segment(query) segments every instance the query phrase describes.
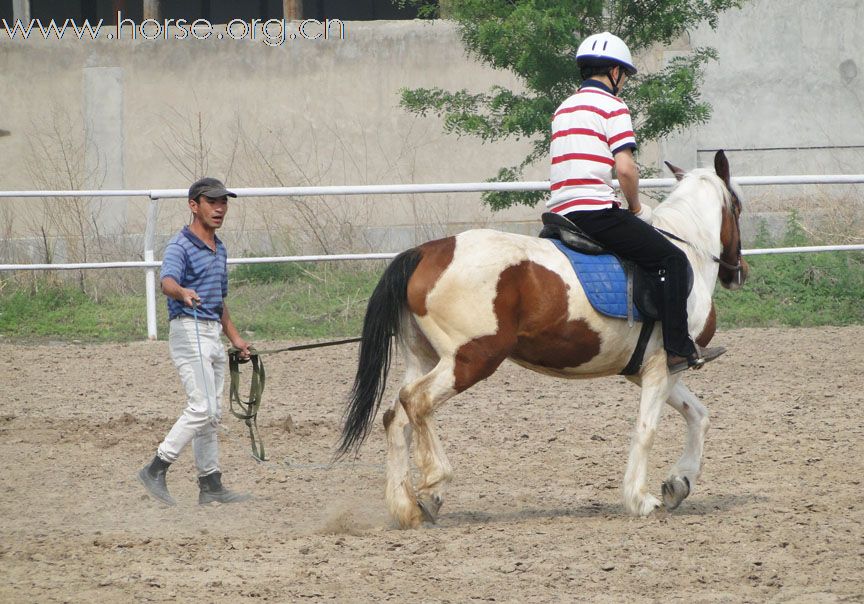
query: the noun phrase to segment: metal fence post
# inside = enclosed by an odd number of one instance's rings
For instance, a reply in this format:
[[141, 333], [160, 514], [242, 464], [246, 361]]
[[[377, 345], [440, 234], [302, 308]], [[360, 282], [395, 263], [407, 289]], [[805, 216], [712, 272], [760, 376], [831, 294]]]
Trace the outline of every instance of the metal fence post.
[[[146, 271], [146, 280], [145, 284], [147, 311], [147, 320], [148, 340], [157, 340], [156, 295], [156, 272], [155, 268], [148, 268]], [[149, 203], [147, 221], [145, 230], [144, 253], [144, 261], [151, 262], [155, 260], [154, 252], [155, 242], [156, 226], [158, 215], [158, 199], [151, 196]]]

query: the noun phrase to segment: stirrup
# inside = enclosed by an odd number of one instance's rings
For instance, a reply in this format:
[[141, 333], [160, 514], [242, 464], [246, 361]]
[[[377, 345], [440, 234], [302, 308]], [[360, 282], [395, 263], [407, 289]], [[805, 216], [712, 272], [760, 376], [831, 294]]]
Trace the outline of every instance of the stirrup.
[[706, 364], [706, 363], [715, 359], [727, 352], [726, 348], [722, 346], [716, 346], [718, 347], [704, 348], [706, 349], [697, 348], [699, 358], [698, 359], [698, 365], [693, 365], [694, 368], [700, 368]]
[[676, 374], [690, 368], [699, 369], [703, 367], [706, 363], [719, 357], [727, 351], [726, 347], [719, 346], [710, 348], [702, 349], [697, 348], [697, 351], [686, 357], [682, 357], [674, 354], [673, 358], [681, 359], [673, 364], [668, 364], [669, 357], [667, 355], [667, 369], [670, 375]]
[[674, 375], [682, 372], [692, 367], [691, 362], [695, 364], [700, 359], [694, 354], [689, 357], [681, 357], [677, 355], [673, 355], [677, 358], [681, 360], [669, 365], [669, 357], [667, 354], [667, 370], [670, 375]]

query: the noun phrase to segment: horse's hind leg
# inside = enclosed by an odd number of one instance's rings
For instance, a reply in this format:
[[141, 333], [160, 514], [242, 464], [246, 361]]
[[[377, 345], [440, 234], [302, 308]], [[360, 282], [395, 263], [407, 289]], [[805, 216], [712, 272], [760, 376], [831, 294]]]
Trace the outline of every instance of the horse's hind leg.
[[[434, 412], [451, 397], [490, 375], [506, 357], [504, 350], [467, 344], [460, 348], [456, 356], [442, 357], [431, 371], [402, 388], [399, 397], [401, 411], [393, 416], [397, 419], [404, 412], [413, 429], [416, 440], [416, 458], [420, 479], [415, 495], [403, 491], [390, 507], [391, 512], [403, 527], [416, 527], [424, 522], [435, 522], [447, 487], [452, 477], [452, 468], [436, 433], [433, 421]], [[404, 503], [413, 499], [415, 503], [413, 510], [406, 510]], [[395, 432], [395, 426], [388, 429], [388, 435]], [[403, 481], [406, 490], [411, 483]]]
[[434, 370], [416, 382], [403, 389], [403, 403], [410, 418], [416, 437], [416, 462], [419, 472], [419, 483], [416, 490], [417, 504], [422, 514], [422, 520], [428, 522], [436, 522], [446, 489], [452, 478], [452, 467], [436, 433], [433, 416], [435, 409], [457, 393], [453, 386], [453, 363], [443, 359]]
[[[412, 439], [413, 427], [403, 404], [400, 391], [391, 409], [386, 411], [383, 418], [388, 447], [387, 456], [387, 471], [385, 493], [386, 504], [392, 516], [402, 528], [417, 526], [423, 521], [422, 511], [419, 507], [412, 485], [410, 471], [410, 450]], [[412, 330], [403, 342], [406, 370], [403, 380], [403, 388], [416, 381], [433, 370], [439, 360], [437, 356], [423, 336]]]
[[[429, 415], [435, 407], [457, 393], [452, 388], [452, 362], [439, 361], [432, 370], [402, 387], [392, 409], [385, 412], [384, 421], [388, 441], [386, 499], [389, 512], [402, 528], [416, 528], [425, 521], [434, 522], [443, 497], [443, 492], [452, 475], [452, 470], [432, 427]], [[412, 435], [416, 435], [417, 445], [417, 463], [421, 476], [420, 488], [416, 493], [411, 482], [409, 459]], [[416, 370], [410, 373], [416, 375]]]
[[687, 434], [685, 446], [682, 455], [673, 467], [668, 478], [662, 485], [662, 494], [665, 507], [670, 511], [675, 509], [690, 493], [701, 473], [702, 459], [705, 438], [709, 424], [709, 415], [707, 410], [694, 394], [679, 380], [673, 388], [668, 399], [667, 403], [678, 411], [685, 419], [687, 426]]

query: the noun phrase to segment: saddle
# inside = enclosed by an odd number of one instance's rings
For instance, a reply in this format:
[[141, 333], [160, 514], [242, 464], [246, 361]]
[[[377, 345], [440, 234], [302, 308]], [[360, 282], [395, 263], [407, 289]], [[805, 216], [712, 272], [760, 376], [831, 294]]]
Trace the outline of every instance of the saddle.
[[[597, 311], [614, 318], [626, 318], [631, 326], [637, 321], [643, 323], [638, 344], [628, 364], [620, 374], [628, 376], [639, 372], [647, 343], [656, 321], [660, 319], [658, 300], [661, 296], [659, 279], [645, 271], [633, 262], [621, 259], [594, 240], [574, 223], [563, 216], [548, 212], [542, 215], [543, 227], [538, 237], [551, 239], [570, 262], [585, 291], [587, 297]], [[688, 295], [693, 285], [693, 269], [688, 265]]]
[[[543, 227], [538, 237], [556, 240], [569, 250], [559, 248], [569, 259], [592, 304], [598, 312], [617, 318], [627, 318], [629, 322], [660, 318], [658, 300], [660, 295], [658, 279], [631, 261], [621, 259], [594, 240], [574, 223], [563, 216], [548, 212], [542, 215]], [[693, 285], [693, 269], [688, 265], [688, 295]], [[626, 300], [618, 296], [621, 289], [626, 290]], [[598, 257], [586, 258], [581, 255]]]

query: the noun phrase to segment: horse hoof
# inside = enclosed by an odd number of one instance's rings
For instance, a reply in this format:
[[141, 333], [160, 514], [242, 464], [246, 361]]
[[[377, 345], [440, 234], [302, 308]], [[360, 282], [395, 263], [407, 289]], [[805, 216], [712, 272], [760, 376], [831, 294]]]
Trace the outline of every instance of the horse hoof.
[[670, 478], [662, 484], [661, 488], [664, 505], [668, 511], [672, 511], [677, 508], [680, 504], [689, 494], [691, 489], [689, 480], [686, 476], [680, 477], [676, 476]]
[[437, 522], [438, 513], [443, 502], [440, 496], [434, 495], [422, 495], [417, 497], [417, 503], [423, 515], [424, 521], [433, 524]]

